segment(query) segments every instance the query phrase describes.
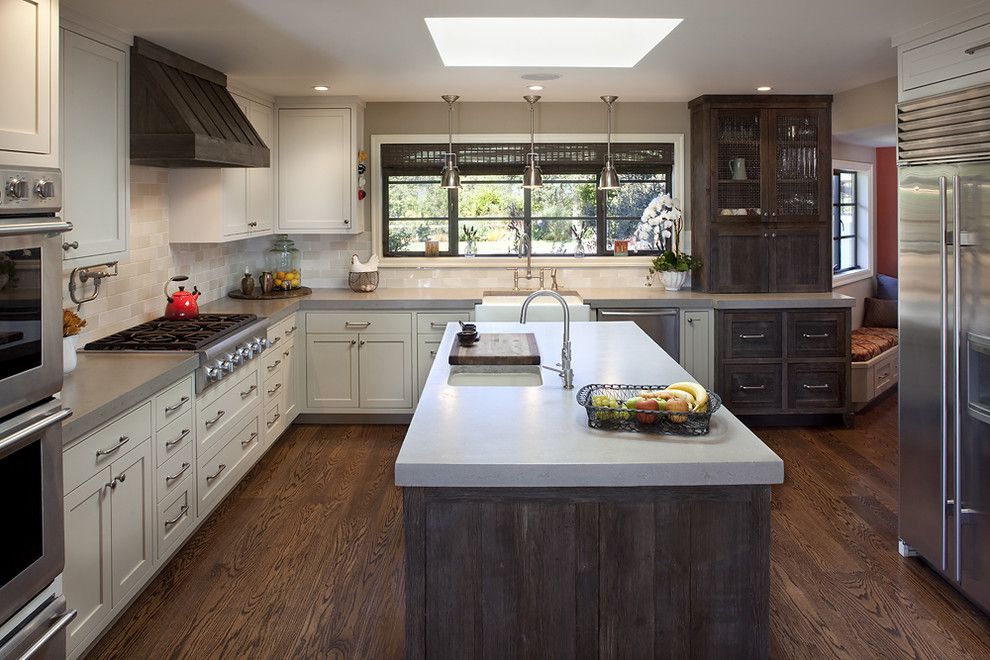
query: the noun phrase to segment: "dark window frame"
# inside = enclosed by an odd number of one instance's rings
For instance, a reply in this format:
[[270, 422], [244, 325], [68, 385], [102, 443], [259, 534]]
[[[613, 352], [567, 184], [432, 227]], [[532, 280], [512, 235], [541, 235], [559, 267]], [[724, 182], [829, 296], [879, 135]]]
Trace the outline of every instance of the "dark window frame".
[[[859, 238], [859, 190], [861, 173], [855, 170], [835, 168], [833, 172], [832, 235], [832, 243], [833, 275], [837, 275], [860, 269], [858, 248]], [[840, 185], [842, 175], [853, 175], [853, 184], [852, 202], [841, 202]], [[841, 268], [842, 261], [842, 239], [853, 239], [853, 265], [846, 268]], [[843, 233], [841, 229], [841, 215], [844, 208], [852, 208], [853, 224], [852, 231]]]

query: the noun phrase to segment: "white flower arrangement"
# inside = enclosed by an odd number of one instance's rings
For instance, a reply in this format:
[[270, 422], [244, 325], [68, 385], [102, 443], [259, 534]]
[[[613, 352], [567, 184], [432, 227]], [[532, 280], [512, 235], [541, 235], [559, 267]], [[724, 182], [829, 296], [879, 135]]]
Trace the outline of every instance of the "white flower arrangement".
[[683, 224], [683, 214], [678, 200], [666, 194], [662, 194], [653, 199], [643, 211], [640, 224], [636, 229], [635, 237], [638, 242], [648, 247], [659, 246], [663, 249], [669, 243], [671, 252], [677, 253]]

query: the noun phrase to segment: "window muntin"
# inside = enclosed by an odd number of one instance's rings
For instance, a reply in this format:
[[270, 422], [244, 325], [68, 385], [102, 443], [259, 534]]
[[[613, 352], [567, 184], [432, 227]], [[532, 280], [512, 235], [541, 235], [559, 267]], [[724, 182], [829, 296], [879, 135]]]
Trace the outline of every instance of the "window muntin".
[[838, 274], [859, 268], [857, 242], [858, 244], [858, 173], [853, 170], [833, 170], [833, 229], [832, 233], [833, 249], [833, 273]]

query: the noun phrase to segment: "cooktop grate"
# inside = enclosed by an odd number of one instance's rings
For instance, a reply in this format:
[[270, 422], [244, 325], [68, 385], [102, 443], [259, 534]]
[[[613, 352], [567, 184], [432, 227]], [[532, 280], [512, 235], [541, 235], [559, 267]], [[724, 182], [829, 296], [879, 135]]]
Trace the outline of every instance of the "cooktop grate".
[[122, 351], [127, 350], [165, 351], [193, 351], [202, 349], [258, 319], [253, 314], [204, 314], [193, 319], [171, 320], [161, 317], [86, 344], [84, 350]]

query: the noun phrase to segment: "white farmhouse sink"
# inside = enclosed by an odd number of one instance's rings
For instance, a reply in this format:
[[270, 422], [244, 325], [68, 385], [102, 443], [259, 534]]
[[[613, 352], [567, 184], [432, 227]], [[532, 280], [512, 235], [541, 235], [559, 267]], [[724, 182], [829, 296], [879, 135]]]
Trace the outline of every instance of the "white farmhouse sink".
[[[475, 321], [518, 322], [522, 305], [531, 291], [485, 291], [481, 303], [475, 306]], [[563, 318], [563, 311], [558, 300], [544, 295], [532, 301], [527, 312], [527, 322], [561, 322]], [[580, 297], [576, 292], [564, 291], [561, 294], [567, 303], [572, 321], [593, 321], [592, 310]]]
[[455, 386], [486, 387], [537, 387], [543, 384], [540, 366], [453, 366], [447, 379], [448, 385]]

